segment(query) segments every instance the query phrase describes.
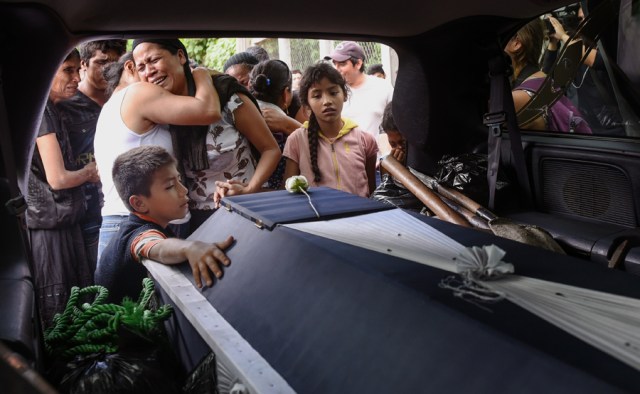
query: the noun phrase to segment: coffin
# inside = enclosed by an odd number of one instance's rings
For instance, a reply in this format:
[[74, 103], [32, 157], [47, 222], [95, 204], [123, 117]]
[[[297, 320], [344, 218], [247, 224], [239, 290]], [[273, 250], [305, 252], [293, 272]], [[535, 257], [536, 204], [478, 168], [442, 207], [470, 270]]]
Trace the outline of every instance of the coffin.
[[[213, 349], [219, 361], [219, 376], [245, 392], [356, 393], [431, 392], [515, 393], [566, 392], [594, 393], [635, 391], [640, 378], [637, 366], [620, 360], [508, 300], [491, 303], [470, 302], [439, 286], [453, 273], [404, 259], [394, 254], [376, 251], [290, 228], [284, 224], [353, 217], [373, 218], [393, 207], [331, 189], [311, 188], [310, 196], [322, 218], [317, 219], [305, 196], [282, 191], [226, 198], [219, 210], [190, 237], [211, 243], [233, 235], [237, 241], [227, 254], [232, 260], [222, 279], [202, 291], [195, 288], [188, 265], [170, 267], [147, 261], [146, 265], [156, 281], [163, 301], [177, 307], [168, 331], [185, 367], [189, 370]], [[638, 278], [594, 264], [411, 213], [413, 220], [465, 246], [497, 245], [507, 252], [505, 259], [513, 264], [518, 275], [640, 299]]]

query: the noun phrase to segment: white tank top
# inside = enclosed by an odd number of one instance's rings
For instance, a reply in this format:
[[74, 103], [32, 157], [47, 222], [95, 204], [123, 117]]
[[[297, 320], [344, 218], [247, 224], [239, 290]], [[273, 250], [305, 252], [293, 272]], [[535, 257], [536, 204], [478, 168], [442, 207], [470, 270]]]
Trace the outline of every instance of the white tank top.
[[114, 185], [111, 172], [113, 164], [117, 156], [135, 147], [146, 145], [160, 145], [173, 155], [173, 149], [168, 125], [157, 125], [145, 133], [139, 134], [131, 130], [125, 125], [120, 112], [123, 100], [130, 85], [112, 95], [102, 108], [97, 124], [94, 145], [95, 159], [99, 171], [104, 197], [104, 204], [102, 208], [102, 216], [117, 215], [128, 215], [129, 212], [120, 198]]

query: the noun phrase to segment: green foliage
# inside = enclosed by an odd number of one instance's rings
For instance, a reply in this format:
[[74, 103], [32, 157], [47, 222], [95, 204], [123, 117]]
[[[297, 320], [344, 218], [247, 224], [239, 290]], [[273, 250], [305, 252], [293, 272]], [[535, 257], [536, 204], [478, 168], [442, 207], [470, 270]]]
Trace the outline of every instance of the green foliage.
[[181, 39], [185, 46], [189, 54], [189, 57], [195, 61], [200, 65], [220, 71], [222, 71], [222, 67], [225, 61], [236, 52], [236, 38], [195, 38], [193, 39]]

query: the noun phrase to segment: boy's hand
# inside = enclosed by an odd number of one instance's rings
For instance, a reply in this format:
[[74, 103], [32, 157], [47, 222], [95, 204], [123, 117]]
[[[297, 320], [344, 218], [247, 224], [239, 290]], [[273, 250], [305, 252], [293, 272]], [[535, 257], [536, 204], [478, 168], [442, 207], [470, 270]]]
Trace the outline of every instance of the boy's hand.
[[400, 163], [404, 164], [406, 158], [406, 154], [403, 148], [392, 148], [390, 155], [396, 159]]
[[199, 241], [193, 241], [186, 251], [188, 261], [191, 267], [194, 279], [197, 287], [202, 288], [202, 278], [207, 286], [213, 286], [213, 281], [209, 271], [210, 269], [218, 279], [222, 277], [223, 273], [219, 264], [226, 266], [230, 264], [229, 258], [225, 255], [224, 251], [230, 247], [234, 241], [233, 237], [229, 236], [225, 241], [211, 244]]

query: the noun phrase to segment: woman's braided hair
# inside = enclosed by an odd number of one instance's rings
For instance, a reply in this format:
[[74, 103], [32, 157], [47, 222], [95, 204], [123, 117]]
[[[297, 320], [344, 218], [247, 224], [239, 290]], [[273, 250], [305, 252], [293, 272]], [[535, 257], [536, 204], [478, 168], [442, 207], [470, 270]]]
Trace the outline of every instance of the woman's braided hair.
[[[309, 91], [315, 84], [319, 83], [325, 78], [331, 82], [339, 86], [342, 90], [346, 99], [348, 93], [348, 89], [345, 81], [341, 74], [331, 65], [325, 62], [320, 62], [311, 66], [306, 69], [300, 82], [299, 93], [300, 100], [303, 106], [309, 107]], [[315, 114], [311, 111], [308, 128], [308, 140], [310, 152], [311, 165], [314, 175], [314, 182], [318, 183], [321, 179], [321, 175], [317, 161], [317, 153], [319, 138], [320, 127]]]

